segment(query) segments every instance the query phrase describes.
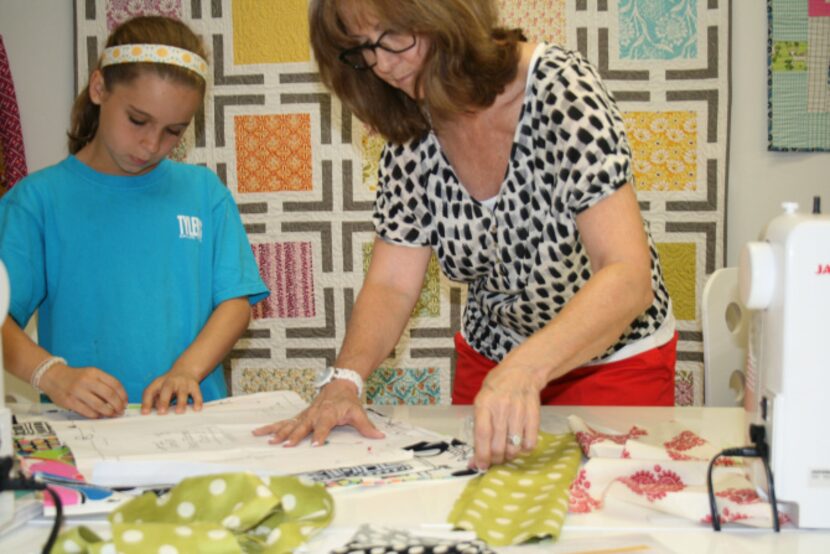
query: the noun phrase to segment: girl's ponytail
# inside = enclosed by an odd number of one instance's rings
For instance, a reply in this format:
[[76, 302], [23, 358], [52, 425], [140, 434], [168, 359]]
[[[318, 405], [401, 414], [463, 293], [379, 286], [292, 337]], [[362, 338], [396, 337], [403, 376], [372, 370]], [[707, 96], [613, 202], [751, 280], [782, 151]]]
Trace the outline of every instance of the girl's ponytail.
[[94, 104], [89, 97], [89, 88], [87, 85], [75, 100], [72, 108], [70, 124], [70, 129], [68, 133], [68, 145], [69, 153], [74, 155], [80, 151], [86, 144], [90, 142], [95, 135], [98, 127], [99, 113], [100, 109], [98, 105]]

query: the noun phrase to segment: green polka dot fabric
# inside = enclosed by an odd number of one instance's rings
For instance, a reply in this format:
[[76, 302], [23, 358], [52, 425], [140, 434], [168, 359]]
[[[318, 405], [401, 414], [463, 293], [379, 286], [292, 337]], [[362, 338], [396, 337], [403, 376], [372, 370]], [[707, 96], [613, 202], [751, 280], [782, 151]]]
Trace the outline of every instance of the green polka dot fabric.
[[321, 485], [296, 477], [261, 477], [248, 473], [232, 473], [186, 479], [161, 497], [149, 492], [122, 505], [108, 516], [112, 527], [112, 540], [104, 541], [86, 527], [71, 528], [58, 537], [53, 553], [132, 554], [239, 553], [278, 554], [291, 552], [329, 524], [333, 517], [333, 499]]
[[568, 507], [568, 490], [577, 473], [581, 460], [581, 450], [572, 434], [554, 435], [540, 432], [538, 445], [532, 452], [522, 455], [510, 462], [490, 468], [485, 474], [470, 481], [455, 504], [449, 517], [449, 522], [459, 528], [474, 531], [478, 537], [494, 547], [519, 544], [533, 539], [558, 538]]

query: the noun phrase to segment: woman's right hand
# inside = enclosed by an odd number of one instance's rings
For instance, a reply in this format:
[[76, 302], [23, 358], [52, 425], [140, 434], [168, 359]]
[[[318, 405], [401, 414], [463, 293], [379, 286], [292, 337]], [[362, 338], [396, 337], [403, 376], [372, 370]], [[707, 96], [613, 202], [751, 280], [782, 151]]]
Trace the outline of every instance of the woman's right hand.
[[350, 425], [366, 437], [379, 439], [385, 436], [370, 420], [356, 391], [356, 387], [350, 381], [337, 379], [324, 386], [309, 407], [293, 418], [279, 421], [253, 430], [254, 436], [273, 435], [269, 442], [273, 444], [282, 444], [288, 447], [294, 446], [308, 436], [312, 435], [312, 446], [323, 445], [330, 432], [335, 426]]
[[93, 419], [119, 416], [123, 414], [128, 404], [128, 396], [122, 384], [113, 376], [95, 367], [82, 367], [76, 368], [59, 363], [52, 366], [43, 376], [39, 385], [41, 389], [56, 405], [76, 412], [83, 416]]

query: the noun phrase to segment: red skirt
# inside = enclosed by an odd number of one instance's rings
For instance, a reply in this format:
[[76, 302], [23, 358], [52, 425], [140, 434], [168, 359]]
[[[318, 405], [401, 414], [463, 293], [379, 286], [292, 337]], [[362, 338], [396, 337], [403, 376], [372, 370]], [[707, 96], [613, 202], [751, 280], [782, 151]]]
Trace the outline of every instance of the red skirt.
[[[541, 404], [546, 405], [646, 406], [674, 406], [676, 349], [678, 337], [676, 331], [673, 339], [661, 346], [623, 360], [602, 364], [577, 368], [548, 384], [541, 392]], [[455, 336], [455, 345], [457, 353], [457, 362], [452, 395], [453, 404], [472, 404], [487, 374], [497, 363], [485, 357], [473, 349], [458, 332]]]

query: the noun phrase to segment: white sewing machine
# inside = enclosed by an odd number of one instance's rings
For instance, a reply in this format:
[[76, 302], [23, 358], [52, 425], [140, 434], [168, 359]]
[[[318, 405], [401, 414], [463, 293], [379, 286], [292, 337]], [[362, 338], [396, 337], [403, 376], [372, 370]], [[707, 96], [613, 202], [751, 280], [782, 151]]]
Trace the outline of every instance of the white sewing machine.
[[830, 398], [830, 261], [830, 216], [799, 213], [797, 203], [784, 203], [784, 212], [769, 223], [763, 242], [749, 242], [741, 253], [739, 272], [739, 289], [742, 302], [753, 311], [749, 335], [745, 404], [751, 422], [765, 425], [778, 502], [797, 504], [795, 523], [802, 528], [830, 528]]
[[[0, 457], [13, 456], [12, 435], [12, 423], [11, 412], [5, 405], [4, 371], [3, 359], [2, 340], [0, 340]], [[9, 281], [5, 265], [0, 260], [0, 327], [5, 321], [9, 305]], [[14, 509], [14, 492], [0, 492], [0, 531], [13, 519]]]

